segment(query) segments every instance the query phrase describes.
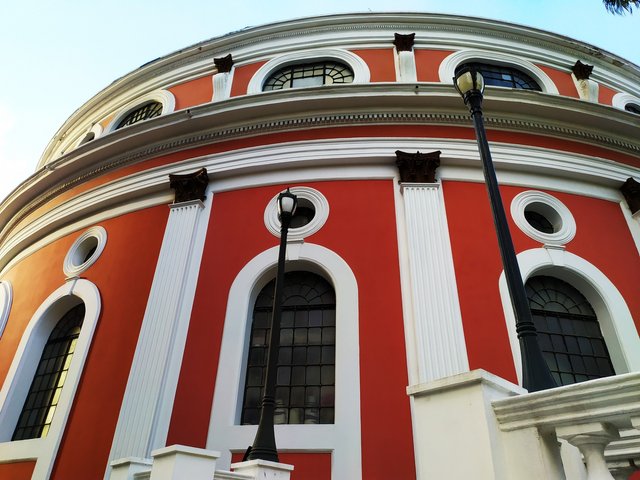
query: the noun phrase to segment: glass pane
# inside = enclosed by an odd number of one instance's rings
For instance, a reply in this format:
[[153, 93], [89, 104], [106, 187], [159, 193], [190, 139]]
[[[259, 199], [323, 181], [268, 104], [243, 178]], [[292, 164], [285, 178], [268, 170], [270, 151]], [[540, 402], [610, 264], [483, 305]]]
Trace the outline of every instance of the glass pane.
[[331, 366], [323, 366], [321, 370], [321, 381], [322, 385], [333, 385], [335, 382], [335, 377], [334, 372], [335, 370], [333, 365], [329, 365]]
[[308, 331], [308, 343], [312, 345], [318, 345], [322, 343], [322, 329], [320, 328], [309, 328]]
[[304, 385], [305, 383], [305, 367], [293, 367], [292, 371], [291, 380], [291, 384], [294, 385]]
[[319, 364], [321, 361], [321, 347], [317, 346], [311, 346], [313, 347], [308, 347], [307, 352], [307, 364]]
[[291, 367], [288, 367], [282, 366], [277, 368], [277, 384], [280, 385], [289, 385], [291, 377]]
[[280, 340], [280, 344], [284, 346], [287, 345], [291, 345], [293, 342], [293, 330], [291, 329], [282, 329], [281, 331]]
[[320, 383], [320, 367], [316, 366], [310, 366], [312, 367], [307, 367], [306, 374], [306, 383], [309, 385], [319, 385]]
[[334, 423], [334, 409], [332, 408], [322, 408], [320, 411], [320, 423], [323, 424], [330, 424]]
[[303, 365], [306, 363], [307, 355], [307, 347], [294, 347], [293, 352], [293, 363], [297, 365]]
[[305, 402], [305, 387], [291, 387], [291, 397], [290, 404], [293, 408], [297, 406], [300, 407], [304, 406]]

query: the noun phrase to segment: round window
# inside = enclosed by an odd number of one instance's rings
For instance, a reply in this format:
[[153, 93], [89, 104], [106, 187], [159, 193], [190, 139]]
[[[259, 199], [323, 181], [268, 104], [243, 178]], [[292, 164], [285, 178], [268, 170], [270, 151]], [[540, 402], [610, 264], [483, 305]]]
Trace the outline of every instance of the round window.
[[[313, 188], [301, 186], [290, 187], [290, 191], [298, 197], [298, 204], [295, 212], [291, 220], [288, 238], [293, 241], [302, 239], [318, 231], [324, 224], [328, 218], [329, 210], [329, 205], [323, 194]], [[276, 237], [280, 237], [280, 231], [281, 225], [277, 211], [277, 195], [275, 195], [268, 204], [265, 210], [264, 217], [265, 225], [270, 232]]]
[[299, 228], [304, 226], [308, 224], [312, 221], [315, 216], [315, 208], [312, 202], [311, 202], [306, 198], [299, 198], [297, 207], [295, 212], [291, 220], [290, 224], [290, 228]]
[[576, 227], [572, 214], [565, 205], [556, 198], [548, 194], [537, 191], [526, 191], [516, 195], [511, 204], [511, 214], [518, 227], [531, 238], [547, 245], [563, 245], [572, 240], [575, 235]]
[[86, 231], [79, 237], [78, 237], [69, 250], [65, 258], [63, 266], [63, 271], [67, 277], [72, 277], [77, 276], [89, 268], [98, 259], [102, 252], [106, 243], [107, 236], [106, 231], [103, 227], [95, 226]]

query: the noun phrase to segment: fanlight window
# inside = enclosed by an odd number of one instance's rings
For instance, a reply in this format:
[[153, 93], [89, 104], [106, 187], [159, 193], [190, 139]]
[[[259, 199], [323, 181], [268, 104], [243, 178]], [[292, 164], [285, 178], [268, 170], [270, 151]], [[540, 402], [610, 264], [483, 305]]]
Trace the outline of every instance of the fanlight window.
[[632, 113], [639, 115], [640, 115], [640, 105], [638, 105], [631, 103], [629, 103], [625, 105], [625, 110]]
[[526, 284], [526, 288], [533, 320], [538, 333], [541, 349], [552, 374], [559, 385], [565, 385], [602, 377], [610, 376], [615, 374], [607, 347], [603, 338], [595, 312], [584, 296], [576, 289], [564, 281], [549, 276], [537, 276], [529, 279]]
[[481, 63], [467, 63], [456, 68], [456, 72], [460, 69], [467, 66], [474, 68], [482, 74], [485, 85], [505, 87], [511, 88], [541, 91], [539, 84], [531, 77], [522, 71], [512, 67], [489, 64]]
[[116, 130], [126, 126], [130, 125], [161, 115], [163, 108], [162, 102], [149, 102], [129, 112], [117, 125]]
[[[335, 356], [335, 293], [333, 288], [324, 278], [310, 272], [296, 271], [285, 274], [276, 393], [276, 405], [274, 420], [275, 424], [330, 424], [334, 422]], [[275, 281], [271, 280], [262, 290], [257, 297], [253, 313], [241, 424], [258, 424], [266, 369], [267, 348], [269, 340]]]
[[354, 75], [352, 70], [344, 64], [333, 61], [325, 61], [311, 63], [290, 65], [280, 69], [270, 75], [264, 83], [263, 90], [266, 91], [315, 86], [352, 83], [354, 79]]
[[50, 335], [45, 346], [18, 421], [12, 440], [21, 440], [45, 437], [49, 430], [66, 379], [85, 314], [85, 304], [80, 304], [69, 310], [60, 320]]

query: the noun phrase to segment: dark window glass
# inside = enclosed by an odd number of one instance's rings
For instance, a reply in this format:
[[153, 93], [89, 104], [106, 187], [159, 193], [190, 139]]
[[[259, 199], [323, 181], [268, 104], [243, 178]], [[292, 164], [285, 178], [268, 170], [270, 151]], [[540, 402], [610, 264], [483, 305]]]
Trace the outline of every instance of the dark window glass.
[[632, 113], [639, 115], [640, 115], [640, 106], [635, 104], [629, 103], [625, 105], [625, 110]]
[[290, 65], [280, 69], [270, 75], [264, 83], [263, 90], [266, 91], [313, 86], [352, 83], [354, 76], [350, 68], [343, 64], [332, 61], [324, 61], [312, 63]]
[[564, 281], [549, 276], [537, 276], [529, 279], [526, 284], [526, 288], [534, 324], [538, 331], [541, 348], [552, 374], [559, 385], [571, 384], [590, 379], [605, 377], [615, 374], [606, 345], [601, 332], [595, 312], [584, 296], [576, 289]]
[[160, 102], [150, 102], [132, 111], [117, 125], [116, 129], [119, 129], [125, 126], [131, 125], [141, 121], [161, 115], [163, 106]]
[[[335, 360], [335, 293], [333, 288], [324, 278], [309, 272], [296, 271], [285, 274], [279, 355], [277, 375], [275, 424], [302, 424], [333, 423], [334, 412]], [[273, 303], [275, 280], [271, 280], [262, 290], [256, 299], [251, 330], [243, 407], [241, 420], [242, 424], [258, 424], [259, 415], [266, 370], [266, 354], [270, 333], [270, 321]]]
[[531, 210], [525, 210], [524, 214], [525, 218], [530, 225], [537, 230], [541, 232], [550, 234], [554, 233], [554, 228], [551, 222], [543, 215], [535, 211]]
[[522, 89], [541, 91], [541, 88], [535, 80], [525, 73], [513, 67], [503, 66], [481, 63], [468, 63], [458, 67], [456, 70], [457, 71], [464, 67], [473, 67], [482, 74], [485, 85]]
[[84, 304], [80, 304], [67, 312], [58, 323], [51, 333], [45, 346], [16, 427], [12, 440], [20, 440], [45, 437], [50, 427], [67, 375], [85, 314]]

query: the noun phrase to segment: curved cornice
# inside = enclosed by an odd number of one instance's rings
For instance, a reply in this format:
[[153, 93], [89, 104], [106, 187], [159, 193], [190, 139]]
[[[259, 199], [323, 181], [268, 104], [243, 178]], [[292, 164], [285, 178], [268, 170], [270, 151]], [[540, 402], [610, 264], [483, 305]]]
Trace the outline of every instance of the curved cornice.
[[100, 120], [130, 101], [155, 89], [164, 88], [207, 74], [215, 73], [213, 58], [232, 53], [236, 66], [271, 58], [275, 55], [307, 48], [330, 47], [353, 48], [392, 47], [393, 33], [408, 31], [417, 32], [415, 48], [471, 48], [512, 53], [536, 62], [568, 71], [577, 58], [596, 66], [592, 78], [614, 88], [640, 95], [637, 79], [640, 75], [640, 69], [628, 61], [590, 45], [559, 35], [523, 26], [479, 18], [434, 14], [406, 13], [359, 13], [305, 18], [245, 29], [196, 44], [155, 60], [120, 78], [100, 92], [72, 115], [58, 131], [45, 150], [39, 163], [41, 167], [57, 149], [60, 142], [68, 132], [85, 129], [87, 124]]

